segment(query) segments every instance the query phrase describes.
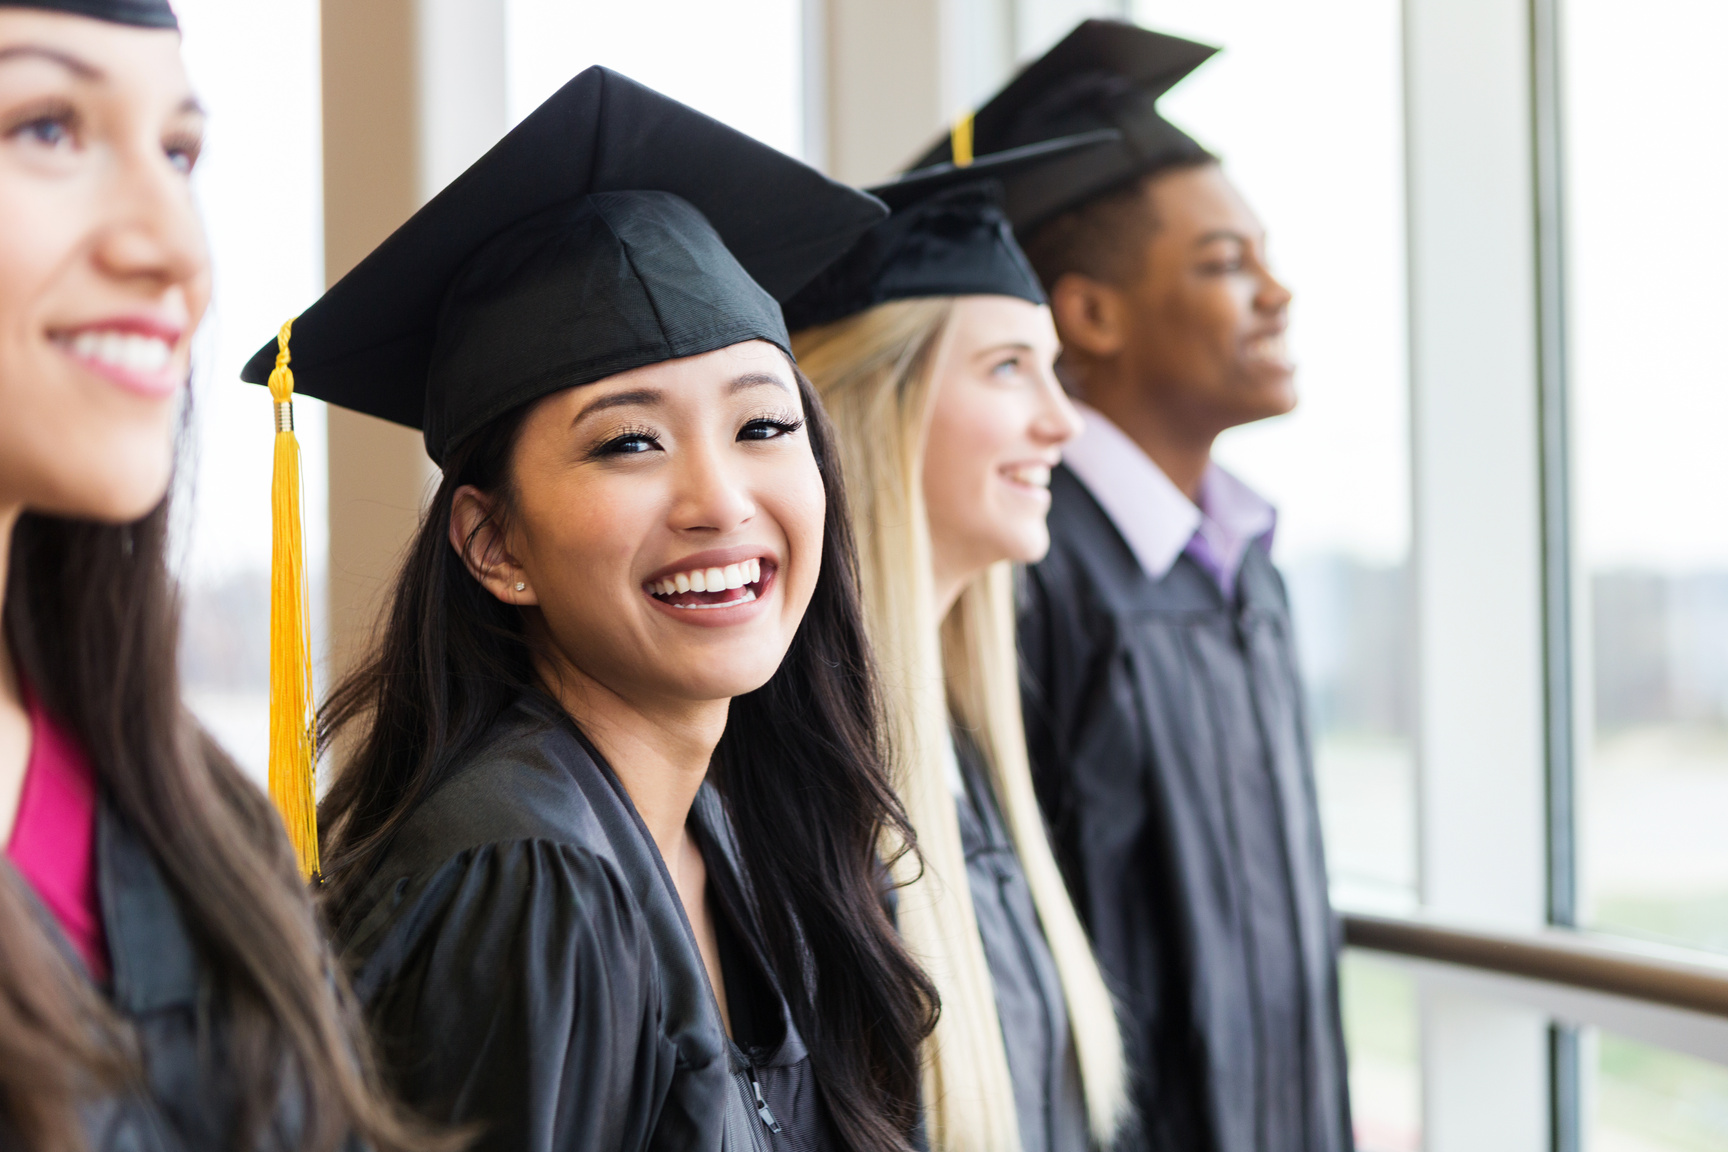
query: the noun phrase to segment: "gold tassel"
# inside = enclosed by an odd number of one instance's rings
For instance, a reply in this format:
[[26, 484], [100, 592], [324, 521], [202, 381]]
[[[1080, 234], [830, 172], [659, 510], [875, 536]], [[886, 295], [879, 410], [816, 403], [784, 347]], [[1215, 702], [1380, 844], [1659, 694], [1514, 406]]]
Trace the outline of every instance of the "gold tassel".
[[952, 162], [957, 167], [969, 167], [974, 160], [973, 145], [973, 113], [968, 112], [958, 119], [951, 130], [951, 144]]
[[277, 358], [268, 385], [274, 404], [276, 426], [272, 499], [273, 531], [270, 636], [270, 697], [269, 792], [282, 815], [303, 876], [314, 881], [319, 871], [315, 786], [316, 722], [312, 680], [308, 586], [305, 564], [300, 455], [293, 424], [293, 374], [289, 367], [290, 320], [279, 329]]

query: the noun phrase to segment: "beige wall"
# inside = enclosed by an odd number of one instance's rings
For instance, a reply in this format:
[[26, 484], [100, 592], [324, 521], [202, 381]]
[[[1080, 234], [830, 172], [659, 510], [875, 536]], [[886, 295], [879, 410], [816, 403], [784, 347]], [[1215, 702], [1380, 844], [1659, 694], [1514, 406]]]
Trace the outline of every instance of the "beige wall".
[[814, 22], [809, 70], [822, 80], [822, 89], [807, 102], [807, 114], [821, 119], [820, 143], [828, 173], [848, 183], [874, 183], [900, 169], [947, 126], [950, 102], [943, 88], [942, 61], [948, 5], [940, 0], [817, 0], [805, 6], [806, 19]]
[[[324, 0], [321, 8], [325, 262], [327, 282], [334, 282], [407, 218], [426, 198], [491, 144], [504, 129], [502, 0]], [[382, 592], [416, 526], [420, 507], [437, 479], [418, 432], [333, 406], [329, 411], [330, 653], [329, 684], [362, 650], [382, 604]]]

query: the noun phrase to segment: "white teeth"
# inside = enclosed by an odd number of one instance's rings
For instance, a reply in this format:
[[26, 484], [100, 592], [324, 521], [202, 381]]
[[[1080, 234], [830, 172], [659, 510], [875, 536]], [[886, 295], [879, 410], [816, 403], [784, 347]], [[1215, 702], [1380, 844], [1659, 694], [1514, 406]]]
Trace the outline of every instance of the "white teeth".
[[1048, 487], [1052, 470], [1048, 466], [1035, 464], [1026, 464], [1007, 470], [1006, 474], [1012, 480], [1029, 486], [1042, 487]]
[[1286, 350], [1286, 342], [1284, 336], [1278, 335], [1258, 338], [1250, 342], [1248, 349], [1251, 355], [1261, 358], [1281, 360], [1285, 358]]
[[160, 371], [167, 366], [172, 356], [172, 347], [166, 340], [134, 333], [123, 333], [110, 330], [84, 330], [70, 340], [70, 348], [78, 357], [131, 371], [146, 373]]
[[[647, 588], [655, 596], [669, 596], [686, 592], [714, 592], [734, 590], [758, 583], [762, 578], [762, 566], [760, 558], [753, 558], [720, 567], [692, 570], [650, 583]], [[756, 599], [752, 591], [745, 599], [729, 601], [733, 604]]]

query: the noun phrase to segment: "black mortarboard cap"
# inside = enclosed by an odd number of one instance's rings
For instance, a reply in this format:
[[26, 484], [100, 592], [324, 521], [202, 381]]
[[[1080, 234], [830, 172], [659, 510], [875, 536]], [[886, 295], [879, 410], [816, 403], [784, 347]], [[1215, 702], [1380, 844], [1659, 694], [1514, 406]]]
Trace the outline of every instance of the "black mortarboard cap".
[[[556, 391], [636, 368], [757, 338], [790, 348], [779, 305], [885, 215], [882, 204], [757, 141], [608, 69], [594, 67], [570, 81], [412, 217], [294, 321], [290, 352], [297, 391], [422, 430], [429, 455], [441, 462], [448, 448], [507, 411]], [[278, 350], [274, 341], [256, 353], [241, 375], [247, 382], [266, 383]]]
[[[973, 115], [971, 144], [979, 153], [1004, 150], [1100, 128], [1118, 128], [1123, 136], [1116, 146], [1097, 149], [1005, 180], [1005, 209], [1021, 234], [1066, 210], [1163, 167], [1207, 158], [1207, 150], [1157, 113], [1156, 100], [1219, 50], [1214, 47], [1148, 30], [1124, 21], [1086, 20], [1040, 59], [1030, 64]], [[950, 158], [950, 140], [943, 140], [915, 162], [921, 168]]]
[[29, 8], [83, 16], [115, 23], [147, 28], [178, 29], [176, 16], [166, 0], [0, 0], [0, 8]]
[[1042, 304], [1046, 299], [1037, 277], [1014, 238], [1012, 228], [1002, 208], [1002, 181], [1119, 141], [1119, 131], [1106, 129], [984, 156], [965, 166], [947, 161], [907, 173], [897, 180], [868, 189], [892, 209], [891, 217], [872, 228], [856, 245], [785, 304], [786, 325], [793, 331], [839, 320], [892, 300], [961, 295], [1009, 295]]

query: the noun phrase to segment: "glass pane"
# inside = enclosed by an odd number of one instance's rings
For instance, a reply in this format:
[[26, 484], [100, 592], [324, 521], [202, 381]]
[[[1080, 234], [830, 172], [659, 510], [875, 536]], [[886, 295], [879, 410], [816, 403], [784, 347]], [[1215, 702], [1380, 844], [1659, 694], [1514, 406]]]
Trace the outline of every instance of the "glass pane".
[[1716, 1152], [1728, 1146], [1728, 1068], [1602, 1032], [1597, 1036], [1596, 1074], [1589, 1127], [1591, 1152]]
[[1345, 956], [1340, 973], [1352, 1103], [1358, 1152], [1418, 1152], [1422, 1145], [1418, 1003], [1414, 979], [1404, 970], [1351, 952]]
[[[321, 156], [318, 0], [175, 0], [190, 80], [209, 113], [207, 140], [194, 180], [212, 249], [215, 295], [195, 348], [192, 445], [184, 455], [176, 525], [186, 599], [181, 652], [183, 682], [191, 707], [219, 740], [261, 784], [268, 754], [268, 643], [273, 413], [267, 390], [237, 381], [241, 366], [284, 320], [300, 312], [322, 289]], [[322, 618], [328, 534], [323, 406], [301, 397], [294, 408], [302, 451], [315, 643], [325, 640]], [[258, 48], [268, 44], [268, 80], [260, 82]]]
[[1709, 346], [1728, 302], [1719, 269], [1728, 257], [1728, 235], [1713, 224], [1728, 171], [1728, 137], [1707, 127], [1710, 110], [1728, 106], [1728, 74], [1720, 67], [1719, 46], [1728, 35], [1728, 7], [1713, 0], [1656, 0], [1630, 7], [1607, 0], [1565, 0], [1564, 11], [1568, 177], [1571, 365], [1582, 660], [1577, 680], [1587, 735], [1582, 752], [1580, 826], [1586, 919], [1594, 927], [1728, 951], [1728, 839], [1721, 834], [1728, 803], [1728, 517], [1721, 511], [1728, 478], [1722, 435], [1728, 424], [1728, 370]]
[[1330, 870], [1340, 903], [1411, 904], [1416, 886], [1414, 730], [1408, 578], [1409, 510], [1399, 5], [1391, 0], [1139, 0], [1135, 17], [1149, 27], [1224, 46], [1224, 50], [1160, 103], [1165, 112], [1223, 158], [1226, 171], [1267, 225], [1274, 267], [1295, 293], [1289, 339], [1298, 368], [1299, 408], [1288, 417], [1229, 432], [1218, 442], [1218, 459], [1279, 505], [1275, 553], [1289, 585], [1315, 737], [1318, 779]]

